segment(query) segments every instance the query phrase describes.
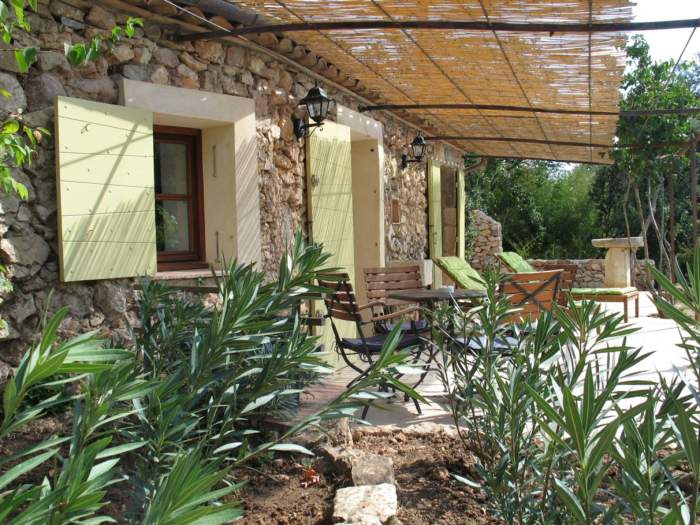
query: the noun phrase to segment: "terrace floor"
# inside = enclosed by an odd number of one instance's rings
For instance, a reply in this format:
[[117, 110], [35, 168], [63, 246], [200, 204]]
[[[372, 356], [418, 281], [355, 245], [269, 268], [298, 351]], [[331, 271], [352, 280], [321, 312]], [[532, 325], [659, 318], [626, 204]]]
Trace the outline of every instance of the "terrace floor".
[[[682, 370], [686, 368], [684, 351], [676, 346], [681, 340], [677, 326], [671, 320], [659, 318], [648, 293], [641, 293], [640, 298], [640, 318], [630, 318], [630, 323], [638, 327], [640, 331], [628, 337], [628, 346], [641, 347], [652, 354], [640, 365], [639, 373], [647, 379], [655, 380], [659, 373], [670, 379], [677, 373], [677, 368]], [[429, 405], [422, 404], [422, 414], [418, 414], [412, 402], [404, 403], [402, 396], [393, 402], [378, 402], [368, 411], [367, 421], [375, 425], [391, 425], [402, 427], [424, 422], [452, 424], [451, 417], [444, 407], [445, 400], [441, 383], [436, 374], [431, 372], [418, 390], [430, 401]], [[347, 384], [355, 376], [355, 372], [346, 367], [340, 369], [323, 383], [315, 386], [303, 394], [299, 417], [305, 416], [317, 411], [341, 393]], [[603, 306], [610, 311], [622, 312], [622, 304], [607, 303]]]

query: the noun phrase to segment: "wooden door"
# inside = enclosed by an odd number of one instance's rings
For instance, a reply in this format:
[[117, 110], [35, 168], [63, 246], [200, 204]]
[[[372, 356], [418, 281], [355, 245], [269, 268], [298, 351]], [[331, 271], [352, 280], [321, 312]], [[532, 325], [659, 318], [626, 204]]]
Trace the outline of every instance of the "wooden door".
[[[442, 255], [442, 210], [441, 187], [441, 170], [440, 165], [433, 161], [428, 160], [428, 189], [429, 211], [429, 257], [433, 259]], [[436, 289], [442, 285], [442, 272], [434, 265], [433, 278], [433, 285]]]
[[[351, 131], [349, 127], [326, 121], [321, 129], [315, 127], [306, 140], [307, 148], [307, 177], [308, 213], [310, 220], [309, 232], [312, 240], [317, 243], [322, 243], [327, 251], [332, 255], [327, 264], [331, 267], [336, 267], [349, 274], [353, 286], [355, 282], [353, 212], [351, 146]], [[337, 323], [343, 336], [354, 337], [356, 330], [354, 324], [342, 321]], [[323, 342], [328, 350], [332, 349], [334, 341], [332, 331], [328, 325], [324, 330]], [[315, 306], [317, 313], [325, 313], [325, 307], [320, 302]]]

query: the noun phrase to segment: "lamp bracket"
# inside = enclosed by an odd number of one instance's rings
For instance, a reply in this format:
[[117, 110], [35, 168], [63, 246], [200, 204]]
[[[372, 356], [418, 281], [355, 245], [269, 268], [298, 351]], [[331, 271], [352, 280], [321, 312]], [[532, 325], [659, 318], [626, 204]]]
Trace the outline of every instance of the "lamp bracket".
[[413, 159], [409, 158], [408, 154], [404, 153], [401, 157], [401, 169], [406, 169], [410, 163], [422, 163], [423, 158], [419, 159]]
[[299, 139], [303, 138], [307, 132], [311, 128], [322, 127], [323, 123], [305, 123], [304, 120], [298, 117], [292, 117], [293, 128], [295, 136]]

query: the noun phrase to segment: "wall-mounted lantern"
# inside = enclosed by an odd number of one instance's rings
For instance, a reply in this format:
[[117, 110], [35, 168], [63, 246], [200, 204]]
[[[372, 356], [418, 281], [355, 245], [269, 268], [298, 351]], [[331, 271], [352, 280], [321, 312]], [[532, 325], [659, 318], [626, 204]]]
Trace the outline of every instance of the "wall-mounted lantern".
[[297, 117], [293, 117], [294, 132], [297, 138], [301, 139], [309, 128], [318, 127], [322, 126], [323, 122], [327, 117], [332, 101], [323, 89], [317, 86], [312, 87], [304, 98], [300, 100], [299, 106], [306, 106], [307, 112], [309, 117], [314, 123], [305, 124], [303, 120]]
[[401, 168], [405, 170], [409, 163], [421, 163], [427, 150], [427, 144], [423, 136], [419, 133], [409, 146], [409, 151], [404, 151], [402, 157]]

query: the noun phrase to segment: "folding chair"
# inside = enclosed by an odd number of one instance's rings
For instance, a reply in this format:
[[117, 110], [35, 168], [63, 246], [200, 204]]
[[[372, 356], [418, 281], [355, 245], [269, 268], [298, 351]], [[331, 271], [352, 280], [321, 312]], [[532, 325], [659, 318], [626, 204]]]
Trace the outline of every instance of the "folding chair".
[[[375, 323], [399, 318], [419, 310], [414, 306], [387, 314], [372, 316], [367, 321], [363, 320], [360, 312], [382, 304], [379, 300], [363, 305], [358, 305], [347, 273], [320, 275], [318, 281], [320, 287], [329, 291], [324, 294], [324, 301], [327, 311], [327, 315], [334, 335], [337, 351], [345, 363], [360, 374], [347, 385], [350, 386], [363, 377], [376, 365], [376, 359], [390, 333], [381, 333], [374, 335], [368, 335], [364, 332], [367, 326]], [[416, 329], [409, 331], [402, 331], [396, 350], [410, 350], [412, 364], [423, 370], [418, 379], [412, 386], [416, 388], [426, 378], [434, 352], [430, 345], [425, 345]], [[358, 337], [350, 338], [341, 336], [337, 321], [348, 321], [354, 323]], [[414, 399], [414, 403], [419, 414], [422, 413], [419, 403]], [[361, 415], [364, 419], [369, 408], [368, 404]]]
[[513, 320], [536, 319], [544, 311], [551, 311], [556, 303], [560, 287], [561, 276], [564, 270], [551, 270], [549, 271], [508, 274], [500, 289], [500, 293], [508, 296], [512, 306], [519, 308], [519, 312], [513, 316]]
[[[372, 314], [386, 314], [394, 311], [399, 307], [406, 307], [412, 304], [407, 302], [389, 298], [389, 293], [402, 290], [423, 288], [420, 268], [417, 264], [392, 267], [372, 267], [363, 269], [368, 300], [373, 301], [380, 301], [382, 305], [372, 307]], [[417, 319], [402, 323], [402, 331], [417, 330], [421, 332], [430, 328], [426, 320]], [[390, 332], [395, 325], [385, 321], [381, 321], [374, 324], [375, 333], [383, 333]]]

